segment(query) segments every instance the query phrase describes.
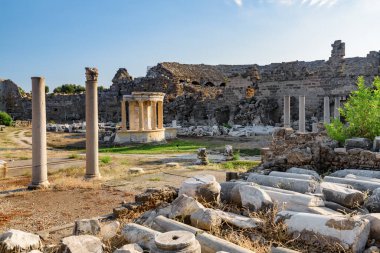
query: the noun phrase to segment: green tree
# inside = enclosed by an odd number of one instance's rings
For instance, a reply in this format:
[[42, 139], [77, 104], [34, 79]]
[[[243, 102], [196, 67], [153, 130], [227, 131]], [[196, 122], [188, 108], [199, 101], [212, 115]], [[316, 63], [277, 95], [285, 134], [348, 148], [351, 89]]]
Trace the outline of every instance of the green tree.
[[12, 120], [11, 116], [7, 113], [2, 111], [0, 111], [0, 125], [10, 126], [12, 124]]
[[333, 120], [331, 124], [327, 124], [326, 127], [328, 133], [330, 137], [338, 141], [343, 142], [345, 139], [355, 137], [362, 137], [371, 139], [371, 140], [380, 135], [380, 77], [375, 78], [372, 86], [366, 86], [365, 83], [364, 77], [359, 77], [357, 83], [358, 89], [352, 92], [343, 107], [339, 109], [341, 115], [347, 123], [345, 124], [338, 120], [337, 119]]
[[77, 94], [81, 93], [85, 91], [85, 87], [81, 86], [82, 85], [70, 84], [64, 84], [60, 86], [55, 88], [53, 91], [53, 93], [70, 94]]
[[45, 86], [45, 92], [46, 94], [49, 93], [50, 89], [49, 86]]

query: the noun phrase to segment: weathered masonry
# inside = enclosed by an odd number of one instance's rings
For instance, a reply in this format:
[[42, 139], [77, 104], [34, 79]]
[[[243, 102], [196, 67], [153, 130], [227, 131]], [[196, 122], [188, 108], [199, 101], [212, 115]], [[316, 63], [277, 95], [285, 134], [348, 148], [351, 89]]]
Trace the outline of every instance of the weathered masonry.
[[[343, 102], [350, 92], [355, 89], [357, 77], [363, 75], [369, 84], [374, 77], [380, 74], [380, 51], [370, 51], [366, 57], [345, 58], [345, 43], [338, 40], [333, 43], [331, 55], [328, 60], [320, 60], [309, 62], [300, 61], [276, 63], [262, 66], [258, 65], [195, 65], [163, 62], [148, 70], [146, 77], [136, 78], [131, 77], [126, 69], [122, 68], [118, 70], [112, 81], [110, 89], [99, 93], [99, 121], [104, 122], [108, 121], [121, 122], [121, 111], [120, 102], [124, 95], [130, 95], [134, 92], [162, 92], [166, 94], [164, 101], [164, 123], [169, 123], [175, 120], [182, 126], [190, 125], [225, 124], [277, 124], [282, 125], [283, 119], [284, 104], [283, 100], [284, 96], [290, 96], [289, 106], [292, 108], [289, 119], [295, 129], [298, 129], [299, 109], [299, 96], [305, 96], [305, 127], [309, 132], [311, 123], [324, 120], [324, 105], [330, 104], [332, 114], [336, 97]], [[84, 120], [84, 94], [80, 95], [48, 95], [46, 99], [48, 121], [53, 120], [57, 122], [70, 122], [74, 120]], [[0, 81], [0, 107], [11, 113], [16, 119], [31, 119], [31, 106], [30, 97], [20, 95], [16, 85], [9, 80]], [[329, 102], [324, 98], [329, 97]]]

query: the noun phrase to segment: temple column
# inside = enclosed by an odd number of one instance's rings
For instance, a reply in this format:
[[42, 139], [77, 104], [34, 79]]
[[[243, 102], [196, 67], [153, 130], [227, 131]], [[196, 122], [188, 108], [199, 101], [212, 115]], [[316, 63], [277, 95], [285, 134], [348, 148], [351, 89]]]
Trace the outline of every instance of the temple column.
[[157, 103], [156, 101], [152, 101], [152, 130], [156, 130], [157, 128]]
[[299, 96], [299, 132], [304, 133], [305, 133], [305, 96]]
[[329, 97], [324, 97], [324, 122], [325, 124], [329, 124], [330, 122], [330, 104]]
[[158, 101], [158, 129], [163, 129], [163, 101]]
[[45, 91], [45, 79], [42, 77], [32, 77], [32, 181], [28, 188], [30, 189], [47, 188], [49, 184], [47, 176], [47, 163], [46, 140], [46, 114]]
[[143, 101], [138, 101], [139, 107], [139, 131], [143, 131], [144, 129], [144, 106]]
[[128, 102], [129, 106], [129, 130], [136, 130], [135, 125], [135, 102], [131, 101]]
[[284, 96], [284, 127], [286, 128], [290, 128], [290, 96]]
[[86, 172], [85, 179], [99, 178], [100, 176], [99, 168], [98, 163], [98, 91], [97, 87], [98, 71], [96, 68], [86, 68], [86, 132]]
[[122, 131], [126, 131], [126, 104], [124, 100], [122, 100], [121, 103], [121, 117], [122, 121], [121, 125]]
[[335, 119], [339, 119], [340, 121], [340, 114], [339, 110], [340, 106], [340, 97], [335, 97], [334, 102], [334, 117]]

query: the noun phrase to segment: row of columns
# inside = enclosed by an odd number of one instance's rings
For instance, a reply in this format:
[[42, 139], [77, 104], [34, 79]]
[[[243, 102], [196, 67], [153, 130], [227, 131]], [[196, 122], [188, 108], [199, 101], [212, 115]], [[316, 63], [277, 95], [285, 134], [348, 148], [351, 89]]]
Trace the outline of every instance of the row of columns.
[[[27, 187], [30, 189], [49, 188], [49, 183], [47, 175], [47, 155], [46, 132], [46, 111], [45, 88], [45, 79], [42, 77], [32, 77], [32, 159], [32, 177], [31, 184]], [[98, 104], [97, 79], [98, 73], [96, 68], [86, 68], [86, 170], [85, 179], [99, 178], [100, 174], [98, 164]]]
[[[159, 129], [163, 129], [163, 101], [129, 101], [129, 130], [136, 130], [140, 131], [149, 130], [150, 127], [153, 130]], [[124, 99], [121, 103], [121, 116], [122, 120], [121, 124], [122, 130], [127, 131], [126, 116], [126, 102]], [[138, 126], [135, 126], [136, 112], [137, 110]], [[150, 118], [149, 108], [151, 107], [152, 111], [151, 112], [152, 114]], [[138, 106], [138, 110], [134, 109]]]
[[[305, 125], [305, 96], [299, 96], [299, 132], [306, 132]], [[284, 127], [289, 128], [291, 127], [290, 116], [290, 96], [284, 96]], [[331, 118], [330, 109], [330, 102], [329, 97], [324, 97], [324, 123], [330, 123], [330, 116]], [[334, 100], [334, 118], [339, 119], [340, 119], [340, 115], [339, 111], [340, 105], [340, 97], [335, 97]]]

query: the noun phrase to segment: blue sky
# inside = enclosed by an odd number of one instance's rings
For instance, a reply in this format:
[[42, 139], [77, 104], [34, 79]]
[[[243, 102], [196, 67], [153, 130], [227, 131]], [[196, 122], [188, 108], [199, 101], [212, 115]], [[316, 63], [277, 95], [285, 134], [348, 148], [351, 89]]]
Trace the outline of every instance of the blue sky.
[[284, 61], [328, 59], [333, 41], [341, 38], [346, 44], [346, 57], [364, 56], [371, 50], [380, 51], [379, 18], [380, 0], [90, 0], [0, 0], [0, 78], [11, 79], [28, 91], [31, 89], [30, 76], [45, 76], [47, 84], [52, 88], [65, 83], [85, 84], [84, 67], [89, 66], [98, 67], [100, 84], [108, 87], [118, 68], [125, 66], [134, 77], [145, 75], [147, 66], [152, 66], [164, 61], [175, 61], [183, 63], [226, 64], [265, 64]]

